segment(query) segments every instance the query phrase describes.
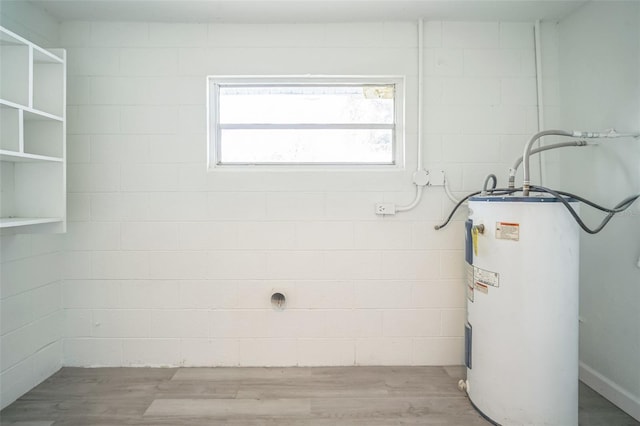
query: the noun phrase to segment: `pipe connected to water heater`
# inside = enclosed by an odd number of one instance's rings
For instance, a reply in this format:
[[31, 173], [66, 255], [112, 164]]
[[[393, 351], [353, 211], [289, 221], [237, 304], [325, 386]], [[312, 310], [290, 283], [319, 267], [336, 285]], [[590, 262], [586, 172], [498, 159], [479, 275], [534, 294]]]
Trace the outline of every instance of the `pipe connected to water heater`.
[[[578, 138], [618, 138], [625, 137], [640, 138], [640, 132], [620, 133], [612, 129], [605, 132], [592, 132], [557, 130], [549, 130], [536, 133], [528, 142], [525, 147], [523, 156], [517, 159], [509, 172], [509, 188], [495, 188], [496, 179], [494, 175], [489, 175], [485, 181], [482, 191], [476, 191], [467, 195], [457, 203], [443, 223], [435, 226], [434, 229], [438, 230], [444, 228], [451, 220], [455, 213], [466, 200], [473, 196], [480, 194], [495, 196], [507, 196], [521, 191], [524, 197], [529, 197], [530, 192], [545, 193], [550, 195], [562, 203], [585, 232], [592, 234], [599, 233], [614, 215], [622, 212], [631, 206], [636, 200], [640, 198], [640, 194], [629, 196], [612, 208], [606, 208], [577, 195], [559, 190], [555, 190], [539, 186], [531, 186], [530, 181], [530, 171], [529, 162], [531, 154], [565, 146], [585, 146], [586, 142], [582, 140], [555, 144], [538, 148], [532, 149], [534, 143], [541, 137], [549, 135], [562, 136]], [[580, 218], [576, 212], [565, 199], [565, 197], [573, 198], [608, 214], [597, 228], [589, 228]], [[524, 166], [524, 177], [523, 186], [519, 188], [514, 188], [515, 173], [521, 161]], [[493, 180], [494, 184], [491, 188], [487, 188], [489, 180]]]
[[[531, 150], [530, 154], [534, 154], [545, 151], [565, 147], [576, 147], [587, 146], [587, 142], [583, 140], [573, 141], [565, 142], [542, 146], [538, 148]], [[515, 161], [513, 165], [509, 170], [508, 187], [511, 189], [515, 188], [515, 178], [518, 168], [523, 160], [522, 156]]]
[[539, 132], [534, 135], [525, 146], [523, 156], [522, 155], [524, 177], [523, 180], [523, 196], [528, 196], [531, 188], [530, 181], [530, 157], [533, 152], [532, 146], [540, 137], [553, 135], [580, 138], [601, 138], [640, 137], [640, 132], [634, 133], [619, 133], [612, 128], [609, 132], [586, 132], [582, 131], [548, 130]]

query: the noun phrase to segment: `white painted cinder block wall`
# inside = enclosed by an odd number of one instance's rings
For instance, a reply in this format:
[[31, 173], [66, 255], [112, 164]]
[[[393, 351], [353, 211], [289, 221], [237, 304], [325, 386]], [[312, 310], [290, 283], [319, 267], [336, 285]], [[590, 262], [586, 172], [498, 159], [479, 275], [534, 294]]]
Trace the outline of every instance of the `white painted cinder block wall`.
[[[15, 234], [3, 230], [0, 241], [0, 408], [3, 408], [58, 370], [62, 364], [62, 341], [64, 317], [61, 294], [62, 262], [62, 235]], [[58, 47], [58, 24], [51, 16], [25, 2], [6, 2], [0, 9], [0, 24], [5, 27], [42, 46], [49, 47]]]
[[[69, 231], [65, 237], [66, 261], [63, 294], [66, 322], [64, 365], [75, 366], [207, 365], [212, 366], [375, 365], [437, 365], [462, 363], [464, 307], [462, 231], [459, 223], [437, 233], [432, 228], [452, 207], [441, 188], [429, 188], [417, 210], [384, 219], [373, 214], [374, 203], [386, 200], [407, 205], [413, 198], [412, 172], [416, 165], [417, 93], [417, 23], [252, 25], [67, 22], [61, 25], [61, 42], [68, 50]], [[406, 76], [407, 168], [399, 172], [206, 172], [205, 76], [209, 74], [389, 74]], [[531, 23], [481, 23], [429, 22], [425, 24], [425, 65], [424, 158], [427, 169], [445, 169], [454, 191], [461, 193], [479, 188], [487, 172], [505, 172], [536, 127], [535, 70]], [[287, 294], [287, 310], [279, 313], [271, 309], [270, 296], [275, 289]]]

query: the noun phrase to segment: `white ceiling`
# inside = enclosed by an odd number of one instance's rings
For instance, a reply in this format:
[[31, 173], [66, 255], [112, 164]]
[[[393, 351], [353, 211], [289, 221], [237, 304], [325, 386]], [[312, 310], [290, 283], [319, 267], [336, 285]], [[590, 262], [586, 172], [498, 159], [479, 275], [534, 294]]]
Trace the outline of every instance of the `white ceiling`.
[[167, 0], [30, 0], [32, 4], [46, 10], [60, 21], [77, 20], [184, 22], [288, 23], [303, 22], [389, 21], [402, 21], [418, 19], [479, 20], [530, 21], [537, 19], [548, 20], [560, 20], [584, 4], [584, 0], [381, 0]]

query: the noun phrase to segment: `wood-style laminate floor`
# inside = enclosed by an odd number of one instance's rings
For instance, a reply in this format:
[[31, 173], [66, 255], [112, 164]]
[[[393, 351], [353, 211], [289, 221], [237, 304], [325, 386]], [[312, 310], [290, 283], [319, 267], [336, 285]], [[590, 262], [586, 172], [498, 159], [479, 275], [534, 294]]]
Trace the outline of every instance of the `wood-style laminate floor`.
[[[462, 367], [325, 367], [317, 368], [102, 368], [93, 369], [64, 368], [0, 412], [0, 425], [40, 426], [61, 425], [303, 425], [315, 426], [342, 425], [378, 426], [405, 425], [489, 425], [473, 409], [465, 396], [457, 388], [457, 380], [465, 373]], [[640, 424], [581, 383], [580, 388], [580, 425], [636, 426]]]

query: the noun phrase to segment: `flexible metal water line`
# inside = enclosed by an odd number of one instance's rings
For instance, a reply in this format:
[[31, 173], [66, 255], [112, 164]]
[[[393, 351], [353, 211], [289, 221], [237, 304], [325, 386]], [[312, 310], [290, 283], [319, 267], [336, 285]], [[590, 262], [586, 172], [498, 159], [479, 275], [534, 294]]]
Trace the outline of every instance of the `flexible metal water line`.
[[640, 132], [628, 133], [619, 133], [613, 129], [606, 132], [586, 132], [580, 131], [552, 130], [542, 131], [535, 134], [525, 146], [522, 158], [524, 175], [523, 182], [523, 196], [529, 196], [531, 186], [530, 183], [530, 156], [532, 153], [533, 144], [541, 137], [551, 135], [581, 138], [609, 138], [632, 137], [636, 138], [640, 137]]
[[[575, 147], [586, 146], [587, 142], [583, 140], [576, 140], [578, 141], [573, 141], [557, 143], [555, 144], [542, 146], [538, 148], [531, 150], [530, 154], [534, 154], [545, 151], [565, 147]], [[517, 159], [509, 170], [508, 184], [508, 188], [512, 189], [515, 188], [515, 178], [518, 168], [523, 160], [522, 156]]]
[[529, 161], [532, 148], [534, 143], [541, 137], [549, 135], [566, 136], [572, 136], [572, 133], [567, 131], [561, 130], [547, 130], [536, 133], [529, 141], [525, 146], [523, 156], [523, 170], [524, 174], [523, 183], [523, 196], [529, 196], [530, 184], [530, 165]]

